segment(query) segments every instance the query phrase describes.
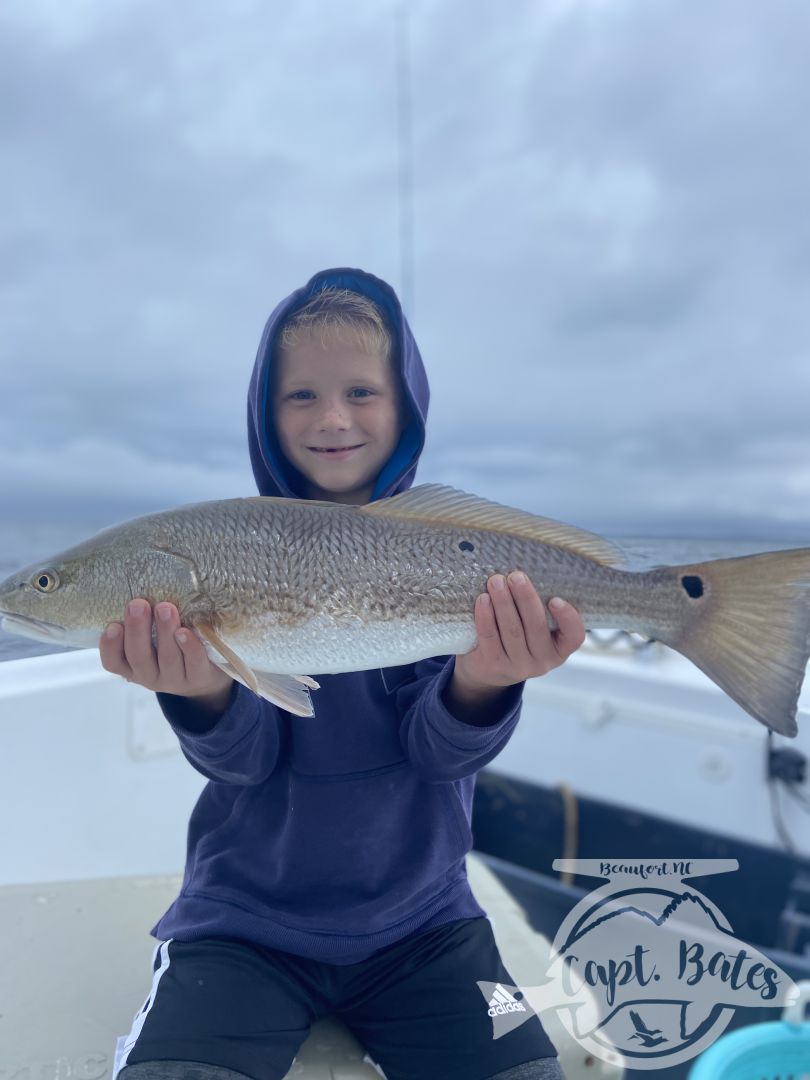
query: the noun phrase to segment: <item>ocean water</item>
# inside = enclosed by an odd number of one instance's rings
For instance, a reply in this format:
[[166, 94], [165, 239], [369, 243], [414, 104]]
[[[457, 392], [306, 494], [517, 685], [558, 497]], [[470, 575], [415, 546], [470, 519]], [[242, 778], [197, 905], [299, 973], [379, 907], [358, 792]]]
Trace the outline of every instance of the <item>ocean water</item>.
[[[628, 537], [610, 537], [626, 553], [628, 569], [644, 569], [657, 565], [698, 561], [715, 558], [731, 557], [800, 546], [796, 540], [688, 539], [632, 536]], [[0, 521], [0, 580], [35, 561], [47, 558], [94, 534], [110, 522], [78, 520], [70, 521], [25, 523]], [[59, 652], [72, 651], [62, 647], [26, 639], [0, 629], [0, 661]]]

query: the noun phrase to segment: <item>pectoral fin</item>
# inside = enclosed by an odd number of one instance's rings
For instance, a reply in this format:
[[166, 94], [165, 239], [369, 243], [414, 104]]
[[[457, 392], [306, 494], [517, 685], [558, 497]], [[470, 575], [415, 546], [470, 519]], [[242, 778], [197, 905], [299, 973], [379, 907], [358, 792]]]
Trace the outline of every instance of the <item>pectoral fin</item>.
[[210, 659], [230, 676], [247, 687], [257, 695], [298, 716], [313, 716], [314, 712], [309, 689], [319, 689], [318, 682], [308, 676], [270, 673], [250, 668], [221, 638], [209, 623], [195, 622], [195, 628], [207, 647]]

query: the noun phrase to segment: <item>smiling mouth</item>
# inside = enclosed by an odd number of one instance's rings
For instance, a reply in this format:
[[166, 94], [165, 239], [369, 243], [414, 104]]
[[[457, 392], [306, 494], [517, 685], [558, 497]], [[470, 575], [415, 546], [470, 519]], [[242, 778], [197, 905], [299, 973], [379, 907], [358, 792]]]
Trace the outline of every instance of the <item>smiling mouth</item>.
[[308, 447], [311, 451], [323, 454], [332, 454], [343, 453], [359, 448], [366, 444], [358, 444], [353, 446], [329, 448], [315, 447]]

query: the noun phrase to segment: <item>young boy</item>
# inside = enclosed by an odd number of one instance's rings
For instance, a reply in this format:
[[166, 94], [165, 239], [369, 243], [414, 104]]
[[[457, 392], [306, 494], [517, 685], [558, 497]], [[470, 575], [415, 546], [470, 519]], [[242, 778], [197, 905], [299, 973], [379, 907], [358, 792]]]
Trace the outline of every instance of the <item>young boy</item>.
[[[553, 1047], [536, 1016], [497, 1040], [476, 981], [513, 982], [497, 951], [489, 921], [469, 889], [463, 860], [471, 845], [470, 820], [475, 773], [503, 748], [519, 718], [523, 681], [560, 665], [585, 639], [577, 611], [561, 601], [549, 601], [560, 629], [550, 634], [542, 602], [529, 581], [491, 577], [474, 610], [479, 643], [471, 652], [397, 667], [336, 675], [317, 675], [316, 717], [302, 720], [259, 698], [211, 663], [198, 637], [182, 628], [174, 605], [156, 604], [157, 647], [152, 647], [152, 612], [146, 600], [133, 600], [122, 622], [107, 627], [100, 646], [104, 667], [154, 691], [188, 761], [209, 780], [190, 818], [186, 872], [180, 895], [151, 932], [156, 937], [152, 989], [125, 1043], [119, 1080], [281, 1080], [317, 1017], [336, 1013], [353, 1031], [388, 1080], [521, 1080], [562, 1077]], [[261, 495], [363, 504], [410, 488], [423, 445], [429, 392], [421, 357], [392, 288], [364, 271], [341, 269], [320, 272], [276, 308], [264, 329], [249, 390], [248, 434], [254, 475]]]

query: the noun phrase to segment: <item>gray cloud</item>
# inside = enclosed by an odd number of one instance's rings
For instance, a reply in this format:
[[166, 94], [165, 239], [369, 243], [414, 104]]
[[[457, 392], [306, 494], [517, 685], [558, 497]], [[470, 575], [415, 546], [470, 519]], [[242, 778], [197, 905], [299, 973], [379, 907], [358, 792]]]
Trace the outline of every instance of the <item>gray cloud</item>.
[[[451, 1], [411, 6], [416, 284], [413, 322], [431, 377], [433, 397], [422, 479], [440, 479], [581, 524], [615, 530], [782, 532], [810, 527], [807, 308], [810, 267], [810, 152], [801, 132], [810, 104], [810, 12], [792, 2], [684, 5], [672, 0], [518, 2], [507, 9]], [[0, 221], [0, 497], [6, 515], [166, 505], [249, 491], [243, 396], [264, 319], [278, 300], [323, 265], [360, 265], [398, 284], [395, 7], [368, 3], [341, 10], [318, 4], [103, 4], [88, 0], [80, 5], [33, 4], [0, 13], [0, 135], [6, 148]]]

